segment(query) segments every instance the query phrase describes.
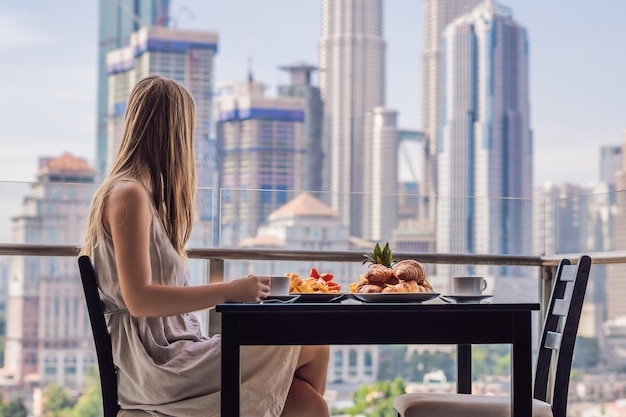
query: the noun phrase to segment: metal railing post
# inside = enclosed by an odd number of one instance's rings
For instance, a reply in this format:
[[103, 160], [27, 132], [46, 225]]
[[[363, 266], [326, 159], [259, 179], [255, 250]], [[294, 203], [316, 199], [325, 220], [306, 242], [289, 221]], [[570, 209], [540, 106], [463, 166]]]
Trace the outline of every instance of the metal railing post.
[[551, 294], [554, 276], [556, 272], [556, 266], [543, 266], [539, 268], [539, 296], [541, 324], [543, 323], [546, 313], [549, 301]]
[[[208, 283], [210, 284], [224, 282], [224, 260], [220, 259], [210, 258], [208, 261]], [[211, 336], [221, 333], [221, 319], [220, 314], [215, 311], [215, 307], [208, 311], [207, 328], [208, 335]]]

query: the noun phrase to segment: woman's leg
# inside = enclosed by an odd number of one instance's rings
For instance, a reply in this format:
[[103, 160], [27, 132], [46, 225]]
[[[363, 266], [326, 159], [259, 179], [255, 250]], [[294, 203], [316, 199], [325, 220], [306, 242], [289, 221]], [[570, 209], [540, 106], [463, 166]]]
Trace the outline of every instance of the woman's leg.
[[302, 346], [296, 367], [295, 376], [309, 383], [316, 391], [322, 395], [324, 394], [326, 386], [328, 364], [329, 358], [329, 346]]
[[328, 346], [302, 346], [298, 360], [294, 378], [291, 385], [281, 417], [327, 417], [329, 414], [327, 403], [323, 397], [326, 385], [327, 369], [329, 357], [329, 350]]
[[329, 412], [328, 407], [326, 402], [322, 395], [318, 392], [307, 382], [295, 376], [293, 380], [282, 412], [280, 417], [329, 417]]

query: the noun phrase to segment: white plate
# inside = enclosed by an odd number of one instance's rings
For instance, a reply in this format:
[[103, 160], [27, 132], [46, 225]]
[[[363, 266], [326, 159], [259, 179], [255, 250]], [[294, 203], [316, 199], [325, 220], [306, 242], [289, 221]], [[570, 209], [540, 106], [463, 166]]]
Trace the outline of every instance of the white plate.
[[448, 299], [453, 301], [457, 303], [478, 303], [486, 299], [493, 297], [493, 295], [486, 295], [483, 294], [479, 295], [445, 295], [441, 297], [447, 299]]
[[324, 302], [337, 301], [346, 294], [340, 293], [320, 293], [322, 292], [314, 293], [308, 293], [302, 292], [304, 293], [291, 293], [291, 295], [296, 295], [300, 296], [297, 302], [308, 303]]
[[433, 299], [439, 296], [439, 293], [425, 292], [416, 293], [402, 292], [390, 292], [388, 293], [356, 293], [350, 294], [355, 298], [365, 302], [378, 302], [382, 303], [393, 302], [421, 302]]

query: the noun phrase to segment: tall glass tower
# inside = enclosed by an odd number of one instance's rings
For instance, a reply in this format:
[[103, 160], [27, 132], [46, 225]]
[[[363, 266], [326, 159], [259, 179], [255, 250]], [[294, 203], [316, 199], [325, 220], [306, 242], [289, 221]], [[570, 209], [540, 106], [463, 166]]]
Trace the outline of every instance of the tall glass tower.
[[365, 129], [365, 116], [376, 107], [384, 106], [385, 44], [383, 37], [383, 0], [322, 0], [322, 27], [320, 43], [320, 86], [324, 103], [324, 152], [326, 164], [324, 171], [324, 189], [331, 192], [331, 205], [340, 215], [345, 224], [350, 224], [350, 233], [354, 236], [362, 236], [362, 201], [364, 169], [363, 159], [366, 136]]
[[[532, 137], [529, 124], [528, 45], [526, 30], [512, 19], [512, 12], [487, 0], [469, 13], [453, 21], [446, 29], [443, 40], [443, 60], [442, 120], [438, 156], [437, 251], [444, 253], [524, 254], [531, 252], [532, 180]], [[461, 274], [473, 271], [456, 271]]]
[[109, 51], [127, 46], [130, 41], [131, 34], [144, 26], [167, 26], [169, 15], [170, 0], [100, 0], [99, 13], [98, 81], [96, 164], [97, 181], [101, 181], [106, 173], [107, 155], [107, 118], [108, 78], [106, 66], [106, 56]]
[[424, 159], [422, 167], [422, 183], [420, 187], [421, 194], [425, 195], [425, 204], [420, 212], [422, 218], [433, 221], [435, 217], [435, 207], [436, 201], [433, 196], [438, 195], [437, 184], [437, 146], [441, 121], [442, 65], [442, 36], [446, 26], [456, 18], [468, 12], [482, 1], [480, 0], [423, 0], [424, 16], [424, 45], [421, 62], [422, 68], [422, 127], [424, 134]]

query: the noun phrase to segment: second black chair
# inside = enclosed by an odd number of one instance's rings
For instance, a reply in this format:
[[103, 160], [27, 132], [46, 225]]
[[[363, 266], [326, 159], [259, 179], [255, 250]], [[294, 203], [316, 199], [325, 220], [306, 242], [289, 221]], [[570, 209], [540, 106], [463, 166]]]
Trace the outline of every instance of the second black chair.
[[[589, 256], [584, 255], [580, 257], [576, 265], [571, 265], [569, 260], [565, 259], [561, 261], [558, 267], [544, 321], [536, 367], [533, 398], [533, 417], [566, 417], [568, 390], [574, 347], [592, 262]], [[394, 398], [394, 406], [400, 417], [450, 417], [454, 416], [475, 417], [499, 417], [510, 416], [510, 407], [511, 401], [509, 396], [490, 396], [462, 394], [407, 393]], [[552, 368], [552, 353], [556, 351], [556, 362]]]

